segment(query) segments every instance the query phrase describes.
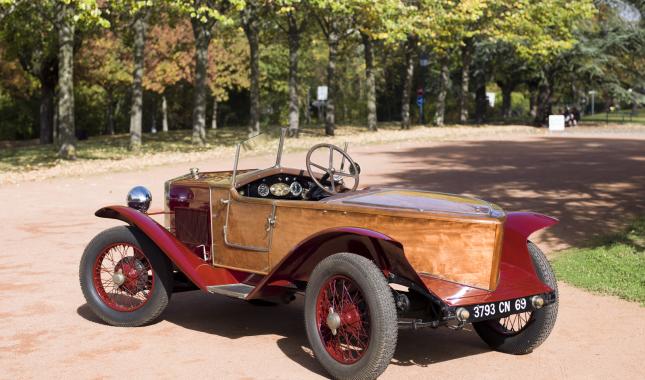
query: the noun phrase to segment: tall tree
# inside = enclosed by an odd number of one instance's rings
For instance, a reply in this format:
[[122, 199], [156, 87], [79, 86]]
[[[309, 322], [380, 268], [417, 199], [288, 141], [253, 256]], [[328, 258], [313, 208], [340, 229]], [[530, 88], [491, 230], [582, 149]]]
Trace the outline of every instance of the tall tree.
[[241, 10], [241, 22], [249, 45], [250, 55], [250, 109], [249, 113], [250, 117], [248, 135], [252, 136], [260, 132], [260, 50], [259, 52], [260, 44], [259, 38], [260, 30], [260, 20], [264, 7], [262, 2], [257, 0], [247, 0], [244, 9]]
[[289, 104], [288, 109], [288, 114], [289, 130], [296, 135], [298, 134], [300, 113], [299, 111], [300, 105], [298, 88], [299, 84], [298, 69], [301, 36], [307, 24], [308, 20], [303, 0], [279, 0], [274, 5], [274, 11], [277, 16], [276, 23], [283, 32], [287, 35], [289, 60], [288, 81]]
[[59, 93], [58, 102], [58, 119], [60, 138], [59, 156], [64, 159], [76, 159], [76, 144], [74, 110], [74, 82], [73, 67], [74, 45], [74, 36], [75, 24], [74, 20], [75, 10], [75, 4], [61, 0], [57, 0], [55, 5], [56, 13], [56, 18], [55, 23], [58, 35], [58, 39], [59, 51], [58, 55], [59, 65], [58, 75], [59, 79], [58, 88]]
[[245, 4], [244, 0], [170, 0], [171, 7], [183, 14], [190, 16], [195, 42], [194, 97], [192, 122], [193, 132], [192, 140], [194, 144], [204, 145], [206, 141], [206, 111], [207, 89], [207, 74], [209, 58], [208, 48], [213, 34], [213, 29], [216, 23], [222, 26], [231, 25], [233, 20], [227, 12], [232, 8], [238, 11], [242, 10]]
[[130, 149], [136, 151], [140, 150], [142, 142], [142, 124], [143, 102], [143, 84], [145, 48], [146, 42], [146, 33], [151, 9], [149, 1], [137, 2], [133, 4], [136, 8], [132, 10], [134, 19], [133, 26], [134, 37], [133, 40], [133, 56], [132, 95], [130, 115]]
[[397, 42], [405, 38], [406, 29], [400, 25], [404, 18], [405, 12], [399, 0], [384, 0], [376, 2], [368, 0], [353, 0], [351, 1], [354, 24], [360, 34], [363, 47], [365, 62], [365, 66], [367, 118], [367, 126], [369, 131], [377, 131], [376, 96], [376, 84], [374, 60], [374, 49], [377, 42]]
[[325, 115], [325, 131], [326, 135], [333, 136], [335, 132], [336, 100], [338, 89], [336, 68], [339, 50], [339, 46], [342, 39], [353, 33], [352, 24], [352, 10], [350, 6], [347, 2], [340, 0], [312, 0], [311, 2], [317, 20], [326, 39], [328, 48], [327, 75], [327, 97]]
[[406, 42], [403, 44], [404, 56], [403, 78], [403, 82], [401, 98], [402, 99], [401, 110], [401, 129], [409, 129], [411, 124], [410, 119], [410, 101], [412, 89], [416, 55], [417, 49], [418, 39], [415, 34], [410, 34], [407, 38]]

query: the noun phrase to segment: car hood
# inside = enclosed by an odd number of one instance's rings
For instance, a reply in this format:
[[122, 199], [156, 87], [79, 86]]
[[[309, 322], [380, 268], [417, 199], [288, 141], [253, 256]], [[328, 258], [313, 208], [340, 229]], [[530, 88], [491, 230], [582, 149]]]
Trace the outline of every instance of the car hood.
[[469, 216], [502, 218], [505, 214], [500, 207], [480, 199], [466, 196], [426, 191], [398, 189], [366, 189], [348, 195], [344, 194], [337, 197], [328, 198], [329, 203], [341, 203], [349, 205], [356, 205], [369, 207], [402, 209], [423, 212]]

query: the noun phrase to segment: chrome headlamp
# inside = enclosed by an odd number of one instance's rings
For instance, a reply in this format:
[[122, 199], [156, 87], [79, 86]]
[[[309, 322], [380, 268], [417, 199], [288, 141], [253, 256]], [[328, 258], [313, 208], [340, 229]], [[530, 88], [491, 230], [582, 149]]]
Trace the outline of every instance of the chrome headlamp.
[[127, 203], [128, 207], [132, 208], [145, 213], [149, 208], [152, 199], [151, 192], [146, 188], [142, 186], [136, 186], [129, 191], [127, 197]]

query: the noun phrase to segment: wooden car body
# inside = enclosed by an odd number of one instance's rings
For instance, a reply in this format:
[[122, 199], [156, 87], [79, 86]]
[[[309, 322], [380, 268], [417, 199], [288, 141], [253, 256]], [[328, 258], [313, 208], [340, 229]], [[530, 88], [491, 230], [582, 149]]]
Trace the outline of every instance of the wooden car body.
[[528, 235], [556, 223], [556, 219], [533, 213], [505, 213], [500, 207], [475, 198], [416, 190], [371, 188], [344, 192], [316, 201], [257, 196], [259, 184], [283, 183], [282, 188], [294, 182], [307, 182], [310, 178], [306, 170], [281, 167], [279, 151], [275, 166], [260, 170], [237, 171], [237, 154], [233, 171], [215, 172], [193, 172], [167, 182], [165, 189], [165, 225], [159, 224], [146, 214], [125, 206], [110, 206], [97, 211], [96, 216], [121, 219], [143, 231], [173, 262], [178, 280], [202, 290], [245, 299], [291, 299], [295, 293], [303, 291], [312, 270], [324, 258], [340, 252], [350, 252], [372, 259], [392, 283], [399, 284], [423, 298], [432, 307], [424, 309], [420, 318], [425, 321], [445, 321], [453, 318], [456, 307], [542, 295], [548, 302], [554, 291], [538, 279], [527, 249]]

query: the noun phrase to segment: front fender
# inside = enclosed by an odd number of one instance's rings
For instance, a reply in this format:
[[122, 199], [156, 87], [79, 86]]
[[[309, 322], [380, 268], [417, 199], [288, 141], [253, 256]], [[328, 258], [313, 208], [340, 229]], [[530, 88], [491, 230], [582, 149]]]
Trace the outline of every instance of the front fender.
[[123, 221], [137, 228], [141, 231], [164, 252], [180, 271], [184, 273], [196, 286], [203, 290], [210, 285], [237, 283], [239, 282], [230, 272], [224, 269], [213, 267], [198, 257], [187, 247], [165, 228], [151, 218], [146, 214], [126, 206], [109, 206], [100, 209], [94, 213], [97, 217], [115, 219]]

